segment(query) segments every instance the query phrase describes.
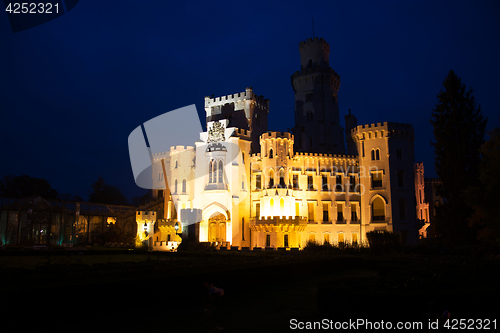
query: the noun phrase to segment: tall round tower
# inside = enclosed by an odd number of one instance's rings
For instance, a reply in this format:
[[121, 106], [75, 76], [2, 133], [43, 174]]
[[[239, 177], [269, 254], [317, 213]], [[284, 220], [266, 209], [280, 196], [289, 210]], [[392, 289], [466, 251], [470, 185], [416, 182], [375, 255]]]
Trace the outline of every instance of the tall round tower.
[[292, 84], [295, 94], [295, 126], [293, 130], [296, 151], [322, 153], [345, 154], [344, 140], [344, 132], [339, 122], [338, 91], [340, 84], [340, 77], [329, 65], [329, 56], [330, 48], [327, 42], [322, 38], [315, 38], [302, 41], [299, 45], [301, 64], [301, 70], [294, 73], [291, 78]]

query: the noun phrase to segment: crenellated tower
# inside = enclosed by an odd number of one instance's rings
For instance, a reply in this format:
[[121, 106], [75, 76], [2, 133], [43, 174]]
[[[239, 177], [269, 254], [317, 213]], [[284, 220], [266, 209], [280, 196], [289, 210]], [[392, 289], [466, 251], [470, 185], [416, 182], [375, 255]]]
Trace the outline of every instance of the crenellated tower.
[[339, 122], [338, 92], [340, 84], [340, 76], [329, 66], [329, 56], [330, 48], [327, 42], [322, 38], [316, 38], [302, 41], [299, 45], [301, 64], [301, 70], [294, 73], [291, 78], [292, 84], [295, 94], [295, 125], [292, 131], [295, 137], [296, 151], [340, 154], [345, 154], [344, 137], [344, 132]]
[[269, 99], [265, 99], [262, 95], [258, 96], [254, 93], [251, 87], [247, 87], [244, 92], [218, 97], [205, 97], [206, 123], [226, 119], [229, 121], [227, 127], [234, 127], [238, 129], [249, 131], [252, 143], [251, 146], [252, 153], [257, 153], [260, 148], [259, 138], [267, 129], [268, 123], [269, 103]]

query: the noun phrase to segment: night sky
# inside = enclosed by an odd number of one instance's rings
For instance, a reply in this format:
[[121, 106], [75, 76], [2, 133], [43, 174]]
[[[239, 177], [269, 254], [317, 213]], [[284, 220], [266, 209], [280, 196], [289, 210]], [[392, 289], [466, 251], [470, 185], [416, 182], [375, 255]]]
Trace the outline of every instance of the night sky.
[[299, 42], [313, 36], [312, 21], [314, 17], [314, 35], [325, 39], [330, 45], [330, 65], [340, 76], [339, 102], [341, 123], [350, 108], [360, 124], [386, 121], [411, 123], [415, 131], [415, 160], [424, 162], [426, 176], [435, 177], [430, 118], [444, 79], [451, 68], [473, 92], [488, 122], [487, 131], [499, 126], [500, 56], [500, 1], [291, 1], [275, 3], [248, 1], [238, 3], [147, 1], [112, 1], [82, 0], [75, 8], [53, 21], [18, 33], [12, 33], [6, 13], [0, 15], [0, 113], [0, 175], [27, 175], [48, 180], [59, 193], [77, 193], [85, 199], [92, 183], [101, 175], [108, 183], [119, 186], [129, 198], [147, 192], [135, 185], [128, 153], [128, 135], [140, 124], [163, 113], [195, 103], [202, 118], [205, 95], [221, 96], [241, 92], [251, 85], [255, 93], [270, 99], [269, 129], [283, 131], [293, 127], [294, 97], [290, 76], [300, 69]]

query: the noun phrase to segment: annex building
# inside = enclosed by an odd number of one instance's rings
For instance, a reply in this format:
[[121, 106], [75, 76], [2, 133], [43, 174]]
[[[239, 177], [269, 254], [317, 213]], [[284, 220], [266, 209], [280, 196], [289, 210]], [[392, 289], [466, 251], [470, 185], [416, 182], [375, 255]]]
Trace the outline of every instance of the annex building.
[[205, 98], [206, 124], [207, 131], [200, 134], [200, 140], [189, 146], [176, 146], [167, 151], [153, 155], [153, 180], [159, 184], [165, 183], [166, 190], [153, 190], [154, 198], [165, 198], [162, 211], [138, 211], [136, 218], [138, 235], [149, 242], [150, 250], [171, 250], [181, 241], [180, 232], [188, 228], [184, 222], [188, 214], [197, 214], [197, 223], [189, 227], [189, 235], [201, 242], [210, 242], [223, 247], [256, 249], [303, 248], [308, 240], [337, 244], [366, 242], [366, 233], [372, 231], [390, 231], [400, 235], [403, 244], [414, 244], [418, 240], [420, 224], [416, 214], [425, 207], [416, 207], [416, 185], [423, 183], [415, 180], [415, 173], [424, 170], [414, 164], [414, 131], [410, 124], [386, 122], [358, 125], [356, 117], [350, 112], [345, 117], [345, 129], [340, 124], [338, 97], [340, 77], [329, 65], [329, 45], [322, 37], [300, 42], [300, 69], [291, 76], [292, 87], [295, 93], [295, 125], [291, 133], [268, 131], [269, 100], [255, 94], [252, 87], [231, 95]]

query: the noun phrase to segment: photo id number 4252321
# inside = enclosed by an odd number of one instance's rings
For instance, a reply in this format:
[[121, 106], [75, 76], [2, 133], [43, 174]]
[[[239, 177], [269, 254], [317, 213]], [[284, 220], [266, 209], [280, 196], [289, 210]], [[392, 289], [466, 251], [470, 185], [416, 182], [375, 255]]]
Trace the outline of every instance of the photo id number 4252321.
[[476, 329], [480, 330], [489, 329], [496, 330], [496, 319], [491, 320], [489, 319], [448, 319], [443, 326], [446, 329]]
[[44, 14], [42, 13], [48, 14], [59, 13], [59, 5], [56, 1], [55, 3], [48, 2], [44, 3], [9, 3], [5, 10], [11, 14]]

